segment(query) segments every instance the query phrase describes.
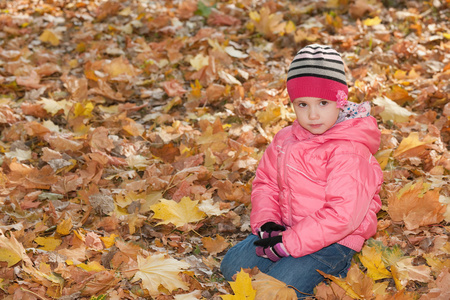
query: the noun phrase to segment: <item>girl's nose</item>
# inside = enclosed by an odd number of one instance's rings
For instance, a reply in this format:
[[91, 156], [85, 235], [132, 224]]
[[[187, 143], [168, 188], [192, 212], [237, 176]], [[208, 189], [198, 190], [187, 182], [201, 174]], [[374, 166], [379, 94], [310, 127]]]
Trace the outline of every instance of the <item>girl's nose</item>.
[[310, 120], [315, 120], [319, 118], [319, 115], [316, 109], [313, 108], [309, 110], [309, 114], [308, 115]]

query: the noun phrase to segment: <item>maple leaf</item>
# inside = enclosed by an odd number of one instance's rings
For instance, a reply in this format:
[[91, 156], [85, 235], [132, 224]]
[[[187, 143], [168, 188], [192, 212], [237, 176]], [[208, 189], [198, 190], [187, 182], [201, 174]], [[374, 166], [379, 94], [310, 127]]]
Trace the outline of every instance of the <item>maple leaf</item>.
[[54, 31], [47, 29], [46, 28], [39, 38], [41, 41], [50, 43], [53, 46], [58, 46], [60, 42], [60, 38], [59, 37]]
[[285, 106], [281, 103], [269, 102], [268, 106], [266, 107], [264, 111], [260, 111], [256, 113], [256, 115], [258, 119], [258, 121], [262, 123], [264, 127], [285, 118], [287, 113]]
[[229, 246], [229, 243], [225, 240], [226, 239], [218, 234], [216, 234], [216, 239], [214, 239], [210, 237], [203, 237], [202, 240], [203, 246], [207, 249], [210, 254], [214, 255], [223, 251]]
[[221, 295], [222, 300], [250, 300], [255, 299], [256, 295], [256, 290], [252, 286], [252, 281], [249, 274], [242, 269], [238, 274], [237, 272], [236, 280], [233, 282], [229, 282], [230, 285], [235, 295]]
[[159, 203], [151, 206], [150, 208], [155, 212], [153, 218], [163, 220], [157, 224], [167, 224], [172, 223], [177, 227], [181, 227], [189, 223], [197, 222], [205, 218], [205, 214], [197, 208], [198, 201], [193, 201], [188, 197], [183, 197], [178, 203], [172, 200], [160, 199]]
[[215, 204], [212, 199], [205, 199], [207, 200], [202, 200], [202, 202], [198, 205], [198, 209], [202, 211], [208, 215], [209, 216], [218, 216], [226, 213], [230, 210], [226, 209], [220, 209], [220, 203], [216, 202]]
[[48, 251], [54, 251], [62, 242], [62, 240], [54, 237], [39, 237], [33, 240], [35, 241], [35, 242], [41, 246], [42, 246], [40, 249]]
[[422, 181], [421, 180], [414, 184], [405, 186], [400, 193], [389, 198], [388, 203], [388, 212], [392, 219], [392, 220], [397, 222], [404, 221], [406, 228], [410, 230], [423, 226], [440, 223], [444, 218], [444, 214], [447, 207], [439, 202], [439, 189], [430, 190], [426, 190]]
[[8, 262], [8, 268], [14, 265], [20, 261], [23, 260], [27, 265], [32, 266], [32, 263], [29, 257], [28, 257], [22, 244], [18, 242], [14, 236], [9, 237], [8, 239], [0, 228], [0, 261]]
[[345, 279], [333, 276], [325, 273], [319, 270], [317, 270], [321, 275], [335, 283], [345, 291], [347, 295], [354, 299], [371, 299], [373, 294], [374, 282], [371, 278], [367, 276], [358, 268], [357, 264], [352, 264], [349, 270]]
[[256, 299], [265, 300], [271, 300], [275, 299], [280, 300], [289, 300], [298, 299], [297, 295], [294, 289], [288, 287], [284, 282], [280, 281], [273, 277], [262, 272], [260, 272], [253, 276], [252, 277], [252, 285], [256, 292]]
[[376, 247], [365, 246], [362, 250], [361, 254], [359, 254], [359, 258], [362, 264], [367, 268], [367, 275], [375, 280], [387, 278], [391, 278], [392, 274], [387, 270], [385, 265], [382, 259], [382, 253]]
[[259, 13], [255, 11], [250, 12], [249, 16], [253, 23], [257, 31], [271, 38], [276, 36], [277, 34], [281, 35], [285, 32], [286, 22], [283, 22], [283, 14], [279, 13], [272, 14], [269, 8], [263, 6]]
[[409, 117], [416, 115], [416, 114], [400, 106], [396, 103], [390, 99], [384, 96], [373, 99], [372, 102], [377, 105], [384, 107], [384, 111], [380, 113], [384, 123], [385, 122], [391, 120], [395, 122], [404, 122], [408, 121]]
[[187, 285], [178, 274], [184, 269], [188, 269], [190, 265], [188, 263], [171, 258], [166, 258], [164, 254], [154, 254], [156, 255], [151, 255], [145, 258], [140, 255], [137, 256], [138, 269], [131, 282], [135, 282], [140, 279], [142, 280], [142, 286], [149, 291], [150, 295], [159, 295], [158, 287], [161, 285], [171, 292], [176, 289], [180, 288], [184, 290], [188, 289]]
[[438, 139], [433, 137], [427, 136], [421, 141], [420, 141], [418, 132], [411, 132], [406, 139], [405, 137], [395, 151], [393, 155], [396, 158], [401, 158], [418, 156], [422, 152], [425, 150], [425, 145], [430, 145]]

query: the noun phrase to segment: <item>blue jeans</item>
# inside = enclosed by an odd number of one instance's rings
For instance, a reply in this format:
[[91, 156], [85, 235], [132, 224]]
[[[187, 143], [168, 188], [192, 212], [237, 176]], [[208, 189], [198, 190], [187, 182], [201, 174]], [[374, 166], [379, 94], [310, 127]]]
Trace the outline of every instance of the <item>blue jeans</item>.
[[313, 292], [315, 286], [324, 280], [324, 277], [317, 272], [316, 269], [323, 271], [324, 273], [339, 277], [345, 277], [350, 266], [355, 251], [349, 248], [336, 243], [322, 249], [314, 253], [301, 257], [295, 258], [291, 256], [280, 259], [278, 262], [273, 262], [269, 259], [256, 256], [254, 242], [260, 238], [255, 235], [251, 234], [244, 240], [240, 242], [229, 250], [226, 254], [221, 264], [221, 271], [227, 281], [232, 281], [232, 276], [239, 272], [241, 268], [252, 268], [257, 266], [259, 270], [297, 289], [297, 294], [299, 298], [306, 297]]

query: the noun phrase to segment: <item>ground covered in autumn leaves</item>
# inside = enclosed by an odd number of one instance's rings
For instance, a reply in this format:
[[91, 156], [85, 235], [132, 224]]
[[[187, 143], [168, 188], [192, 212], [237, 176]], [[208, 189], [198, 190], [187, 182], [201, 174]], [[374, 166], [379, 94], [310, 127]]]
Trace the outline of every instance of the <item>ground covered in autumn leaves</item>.
[[296, 51], [310, 43], [328, 44], [341, 52], [346, 63], [351, 102], [371, 101], [383, 137], [377, 157], [385, 173], [377, 233], [356, 257], [346, 280], [330, 277], [316, 289], [316, 299], [450, 299], [450, 188], [450, 103], [450, 4], [449, 0], [417, 1], [338, 0], [318, 1], [111, 0], [107, 1], [18, 0], [0, 2], [0, 299], [222, 299], [253, 299], [291, 299], [284, 285], [254, 271], [240, 274], [230, 286], [217, 269], [226, 250], [249, 234], [250, 191], [255, 170], [264, 150], [277, 131], [295, 121], [285, 88], [286, 70]]

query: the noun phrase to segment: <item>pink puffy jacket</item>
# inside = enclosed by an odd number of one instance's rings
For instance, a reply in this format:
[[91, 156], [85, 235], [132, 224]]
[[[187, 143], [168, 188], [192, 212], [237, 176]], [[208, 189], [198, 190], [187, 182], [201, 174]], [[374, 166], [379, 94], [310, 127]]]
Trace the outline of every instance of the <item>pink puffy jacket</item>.
[[370, 117], [351, 119], [337, 124], [321, 135], [313, 135], [301, 127], [298, 122], [279, 131], [265, 152], [259, 164], [253, 184], [252, 196], [251, 227], [254, 234], [265, 223], [270, 221], [283, 225], [287, 228], [282, 237], [284, 246], [294, 258], [313, 253], [335, 242], [348, 247], [358, 252], [362, 248], [364, 241], [375, 234], [377, 226], [377, 213], [381, 206], [379, 193], [383, 179], [381, 168], [373, 155], [379, 149], [380, 135], [375, 118]]

